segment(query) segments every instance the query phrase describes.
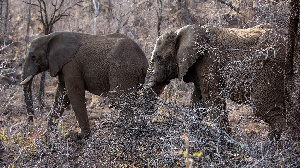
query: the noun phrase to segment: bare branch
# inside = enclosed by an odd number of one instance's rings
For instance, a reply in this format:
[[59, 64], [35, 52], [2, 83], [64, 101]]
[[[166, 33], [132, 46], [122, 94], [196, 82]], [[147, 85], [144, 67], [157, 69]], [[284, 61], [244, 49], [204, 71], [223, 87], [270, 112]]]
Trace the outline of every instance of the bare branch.
[[80, 6], [81, 3], [85, 1], [84, 0], [80, 0], [76, 2], [72, 5], [63, 10], [63, 5], [65, 2], [65, 0], [59, 0], [61, 1], [56, 0], [52, 2], [50, 6], [52, 5], [53, 9], [54, 10], [49, 13], [50, 10], [49, 7], [47, 8], [46, 0], [35, 0], [38, 2], [36, 3], [30, 3], [23, 0], [24, 3], [35, 6], [39, 8], [40, 19], [37, 19], [43, 24], [44, 32], [45, 34], [51, 32], [53, 28], [53, 25], [63, 17], [68, 16], [70, 15], [67, 12], [75, 6]]
[[39, 7], [40, 19], [39, 19], [41, 23], [42, 23], [45, 28], [46, 25], [44, 20], [43, 13], [44, 9], [43, 8], [40, 1], [37, 2], [39, 2], [39, 6], [37, 7]]
[[239, 8], [238, 8], [234, 6], [233, 5], [232, 3], [227, 0], [216, 0], [219, 2], [226, 5], [232, 9], [233, 10], [237, 12], [238, 14], [239, 12]]
[[61, 8], [64, 2], [64, 0], [62, 0], [58, 8], [58, 9], [62, 9]]
[[39, 7], [42, 7], [37, 4], [27, 2], [23, 0], [22, 2], [28, 5], [30, 5], [35, 6], [41, 8]]
[[55, 24], [53, 23], [56, 17], [56, 12], [60, 9], [61, 5], [64, 1], [61, 1], [61, 2], [58, 8], [57, 7], [57, 0], [56, 1], [56, 3], [54, 4], [52, 3], [53, 8], [54, 6], [53, 12], [51, 16], [49, 24], [50, 23], [51, 24]]
[[42, 1], [42, 3], [44, 10], [43, 9], [44, 13], [44, 20], [46, 24], [50, 23], [48, 21], [48, 15], [47, 8], [45, 0], [39, 0], [41, 3]]
[[64, 15], [67, 11], [71, 9], [75, 6], [80, 6], [80, 3], [85, 2], [82, 0], [80, 1], [79, 1], [65, 9], [61, 14]]

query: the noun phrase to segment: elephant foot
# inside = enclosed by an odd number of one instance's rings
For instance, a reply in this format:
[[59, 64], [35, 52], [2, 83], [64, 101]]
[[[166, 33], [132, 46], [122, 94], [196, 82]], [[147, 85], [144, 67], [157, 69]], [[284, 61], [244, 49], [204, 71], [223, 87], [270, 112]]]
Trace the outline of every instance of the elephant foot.
[[273, 141], [274, 140], [279, 141], [280, 137], [281, 137], [281, 133], [283, 133], [279, 130], [272, 130], [268, 135], [269, 140]]
[[[271, 141], [276, 140], [276, 141], [280, 140], [282, 132], [286, 129], [285, 126], [286, 126], [286, 122], [285, 117], [284, 117], [281, 115], [274, 116], [276, 115], [272, 116], [265, 121], [269, 124], [269, 127], [270, 125], [268, 137]], [[274, 114], [276, 111], [275, 112], [272, 111]]]
[[86, 131], [88, 130], [84, 131], [81, 131], [81, 133], [76, 132], [72, 131], [71, 131], [66, 135], [66, 139], [68, 139], [70, 141], [74, 141], [83, 140], [88, 138], [90, 134], [90, 131]]
[[82, 139], [87, 139], [89, 136], [91, 132], [90, 129], [84, 129], [86, 130], [81, 130], [81, 134], [80, 132], [77, 136], [77, 138], [81, 140]]

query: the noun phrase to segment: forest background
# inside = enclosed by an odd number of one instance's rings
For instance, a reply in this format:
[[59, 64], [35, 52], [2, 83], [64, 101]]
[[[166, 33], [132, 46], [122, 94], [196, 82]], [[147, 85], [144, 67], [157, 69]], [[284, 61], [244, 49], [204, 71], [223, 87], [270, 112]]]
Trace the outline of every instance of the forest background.
[[[135, 40], [144, 51], [149, 62], [151, 54], [158, 36], [171, 30], [175, 30], [189, 24], [207, 25], [206, 24], [235, 28], [248, 28], [260, 24], [270, 24], [276, 29], [287, 29], [290, 14], [289, 1], [281, 0], [146, 0], [56, 0], [0, 0], [0, 98], [1, 102], [0, 117], [0, 165], [8, 167], [21, 166], [45, 166], [46, 164], [60, 166], [99, 166], [116, 165], [120, 167], [133, 167], [146, 166], [159, 167], [173, 164], [178, 167], [204, 165], [224, 166], [229, 165], [254, 167], [267, 165], [271, 166], [296, 167], [300, 165], [299, 156], [299, 144], [288, 141], [288, 137], [283, 137], [284, 142], [270, 142], [266, 137], [268, 130], [268, 126], [252, 114], [251, 107], [230, 102], [232, 112], [230, 116], [231, 125], [236, 134], [231, 142], [235, 145], [235, 149], [221, 152], [217, 150], [221, 142], [209, 141], [214, 137], [207, 135], [205, 143], [210, 144], [208, 148], [197, 148], [195, 144], [184, 141], [187, 137], [172, 138], [162, 142], [158, 137], [152, 139], [151, 144], [161, 142], [161, 147], [144, 148], [150, 144], [133, 144], [134, 140], [123, 140], [133, 145], [130, 150], [119, 144], [109, 148], [102, 144], [104, 140], [103, 136], [107, 134], [111, 135], [110, 140], [120, 138], [110, 129], [102, 129], [97, 135], [103, 139], [89, 139], [87, 143], [70, 142], [64, 135], [70, 132], [77, 131], [78, 126], [72, 110], [67, 110], [62, 119], [59, 138], [54, 140], [52, 146], [44, 143], [41, 134], [45, 131], [47, 124], [47, 115], [54, 99], [55, 89], [57, 80], [52, 78], [47, 74], [35, 77], [33, 91], [35, 95], [36, 117], [36, 133], [29, 136], [23, 134], [27, 123], [27, 116], [22, 89], [20, 85], [22, 66], [30, 42], [41, 35], [57, 31], [69, 31], [103, 35], [116, 32], [122, 33]], [[174, 79], [165, 90], [161, 98], [166, 101], [175, 103], [181, 108], [189, 107], [193, 86]], [[95, 129], [100, 128], [99, 123], [106, 120], [109, 110], [106, 99], [100, 96], [93, 97], [88, 92], [87, 103], [90, 117]], [[177, 115], [176, 108], [167, 106], [159, 112], [165, 112], [169, 115]], [[182, 144], [175, 149], [161, 150], [169, 142]], [[40, 84], [40, 80], [46, 80], [45, 88]], [[155, 121], [163, 122], [166, 120], [155, 117]], [[47, 8], [47, 12], [41, 10], [40, 6]], [[183, 133], [174, 131], [174, 135]], [[97, 149], [101, 154], [97, 152], [90, 152]], [[102, 143], [98, 147], [95, 142]], [[165, 151], [159, 153], [153, 150]], [[193, 149], [188, 153], [189, 148]], [[221, 155], [212, 155], [216, 153]], [[191, 136], [190, 139], [196, 138]]]

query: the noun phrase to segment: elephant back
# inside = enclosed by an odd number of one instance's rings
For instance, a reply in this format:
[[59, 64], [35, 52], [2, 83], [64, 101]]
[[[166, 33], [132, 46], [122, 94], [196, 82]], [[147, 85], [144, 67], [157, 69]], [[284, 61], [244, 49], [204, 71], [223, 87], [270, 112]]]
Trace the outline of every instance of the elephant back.
[[[83, 75], [88, 86], [87, 87], [88, 90], [101, 90], [103, 92], [107, 92], [111, 90], [115, 90], [117, 88], [122, 89], [135, 87], [145, 82], [145, 78], [148, 66], [148, 62], [144, 53], [135, 42], [124, 35], [115, 33], [115, 34], [106, 35], [102, 36], [98, 35], [78, 34], [77, 35], [81, 40], [81, 45], [75, 57], [75, 59], [79, 66], [81, 67]], [[94, 86], [101, 87], [101, 89], [93, 89]], [[96, 68], [90, 68], [92, 67], [98, 67]]]
[[[258, 79], [261, 79], [260, 75], [267, 74], [262, 72], [268, 70], [272, 72], [272, 68], [268, 69], [269, 63], [267, 63], [269, 59], [274, 60], [278, 66], [282, 66], [280, 63], [284, 61], [285, 52], [284, 39], [284, 35], [278, 33], [269, 25], [259, 25], [247, 29], [225, 28], [210, 26], [206, 26], [205, 28], [210, 38], [210, 47], [207, 55], [214, 59], [215, 65], [218, 65], [220, 75], [225, 83], [225, 88], [224, 95], [234, 101], [240, 103], [252, 103], [252, 99], [250, 95], [253, 90], [257, 90], [254, 85], [258, 85]], [[259, 81], [263, 83], [263, 80]]]

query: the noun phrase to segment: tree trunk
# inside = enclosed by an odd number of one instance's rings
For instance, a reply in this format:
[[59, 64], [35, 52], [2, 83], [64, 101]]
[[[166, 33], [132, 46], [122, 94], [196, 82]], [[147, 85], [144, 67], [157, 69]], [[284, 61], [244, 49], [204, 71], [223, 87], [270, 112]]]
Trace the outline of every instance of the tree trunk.
[[157, 14], [157, 20], [158, 18], [157, 23], [157, 33], [159, 37], [161, 34], [161, 30], [162, 18], [163, 20], [162, 16], [162, 12], [163, 4], [162, 0], [157, 0], [158, 9]]
[[[31, 17], [31, 13], [32, 5], [28, 5], [27, 21], [26, 31], [26, 35], [25, 39], [26, 43], [26, 47], [27, 47], [29, 42], [31, 41], [29, 41], [30, 39], [30, 31]], [[31, 0], [29, 0], [29, 3], [31, 3]]]
[[299, 119], [299, 109], [296, 108], [298, 103], [297, 98], [300, 96], [294, 94], [298, 92], [296, 87], [295, 86], [295, 80], [297, 80], [297, 78], [295, 78], [295, 62], [297, 59], [297, 40], [298, 34], [299, 12], [299, 0], [291, 0], [290, 5], [290, 17], [288, 27], [288, 36], [287, 53], [285, 61], [285, 80], [284, 78], [285, 86], [285, 102], [287, 118], [287, 123], [290, 135], [294, 138], [298, 136], [299, 137], [300, 130], [299, 127], [300, 126]]
[[8, 26], [8, 22], [9, 18], [8, 20], [9, 12], [9, 0], [7, 0], [6, 3], [6, 11], [4, 21], [4, 34], [7, 34]]
[[3, 22], [3, 18], [2, 14], [3, 10], [2, 11], [3, 7], [3, 0], [0, 0], [0, 34], [2, 34], [3, 26], [2, 28]]
[[97, 33], [97, 17], [99, 16], [99, 12], [100, 4], [98, 1], [94, 0], [93, 0], [94, 12], [94, 35], [98, 34]]
[[180, 25], [181, 26], [187, 25], [194, 24], [194, 19], [188, 7], [189, 5], [187, 0], [177, 0], [177, 11], [178, 9], [177, 18]]
[[112, 14], [113, 5], [111, 1], [112, 0], [108, 0], [108, 13], [105, 15], [107, 15], [108, 25], [108, 31], [109, 33], [112, 32], [111, 25], [111, 21], [113, 17]]
[[[39, 92], [37, 97], [39, 104], [40, 108], [45, 106], [45, 104], [43, 98], [45, 90], [45, 84], [46, 76], [46, 72], [42, 72], [41, 74], [40, 87]], [[44, 27], [44, 34], [47, 35], [51, 33], [52, 33], [52, 25], [46, 25], [46, 27]]]

